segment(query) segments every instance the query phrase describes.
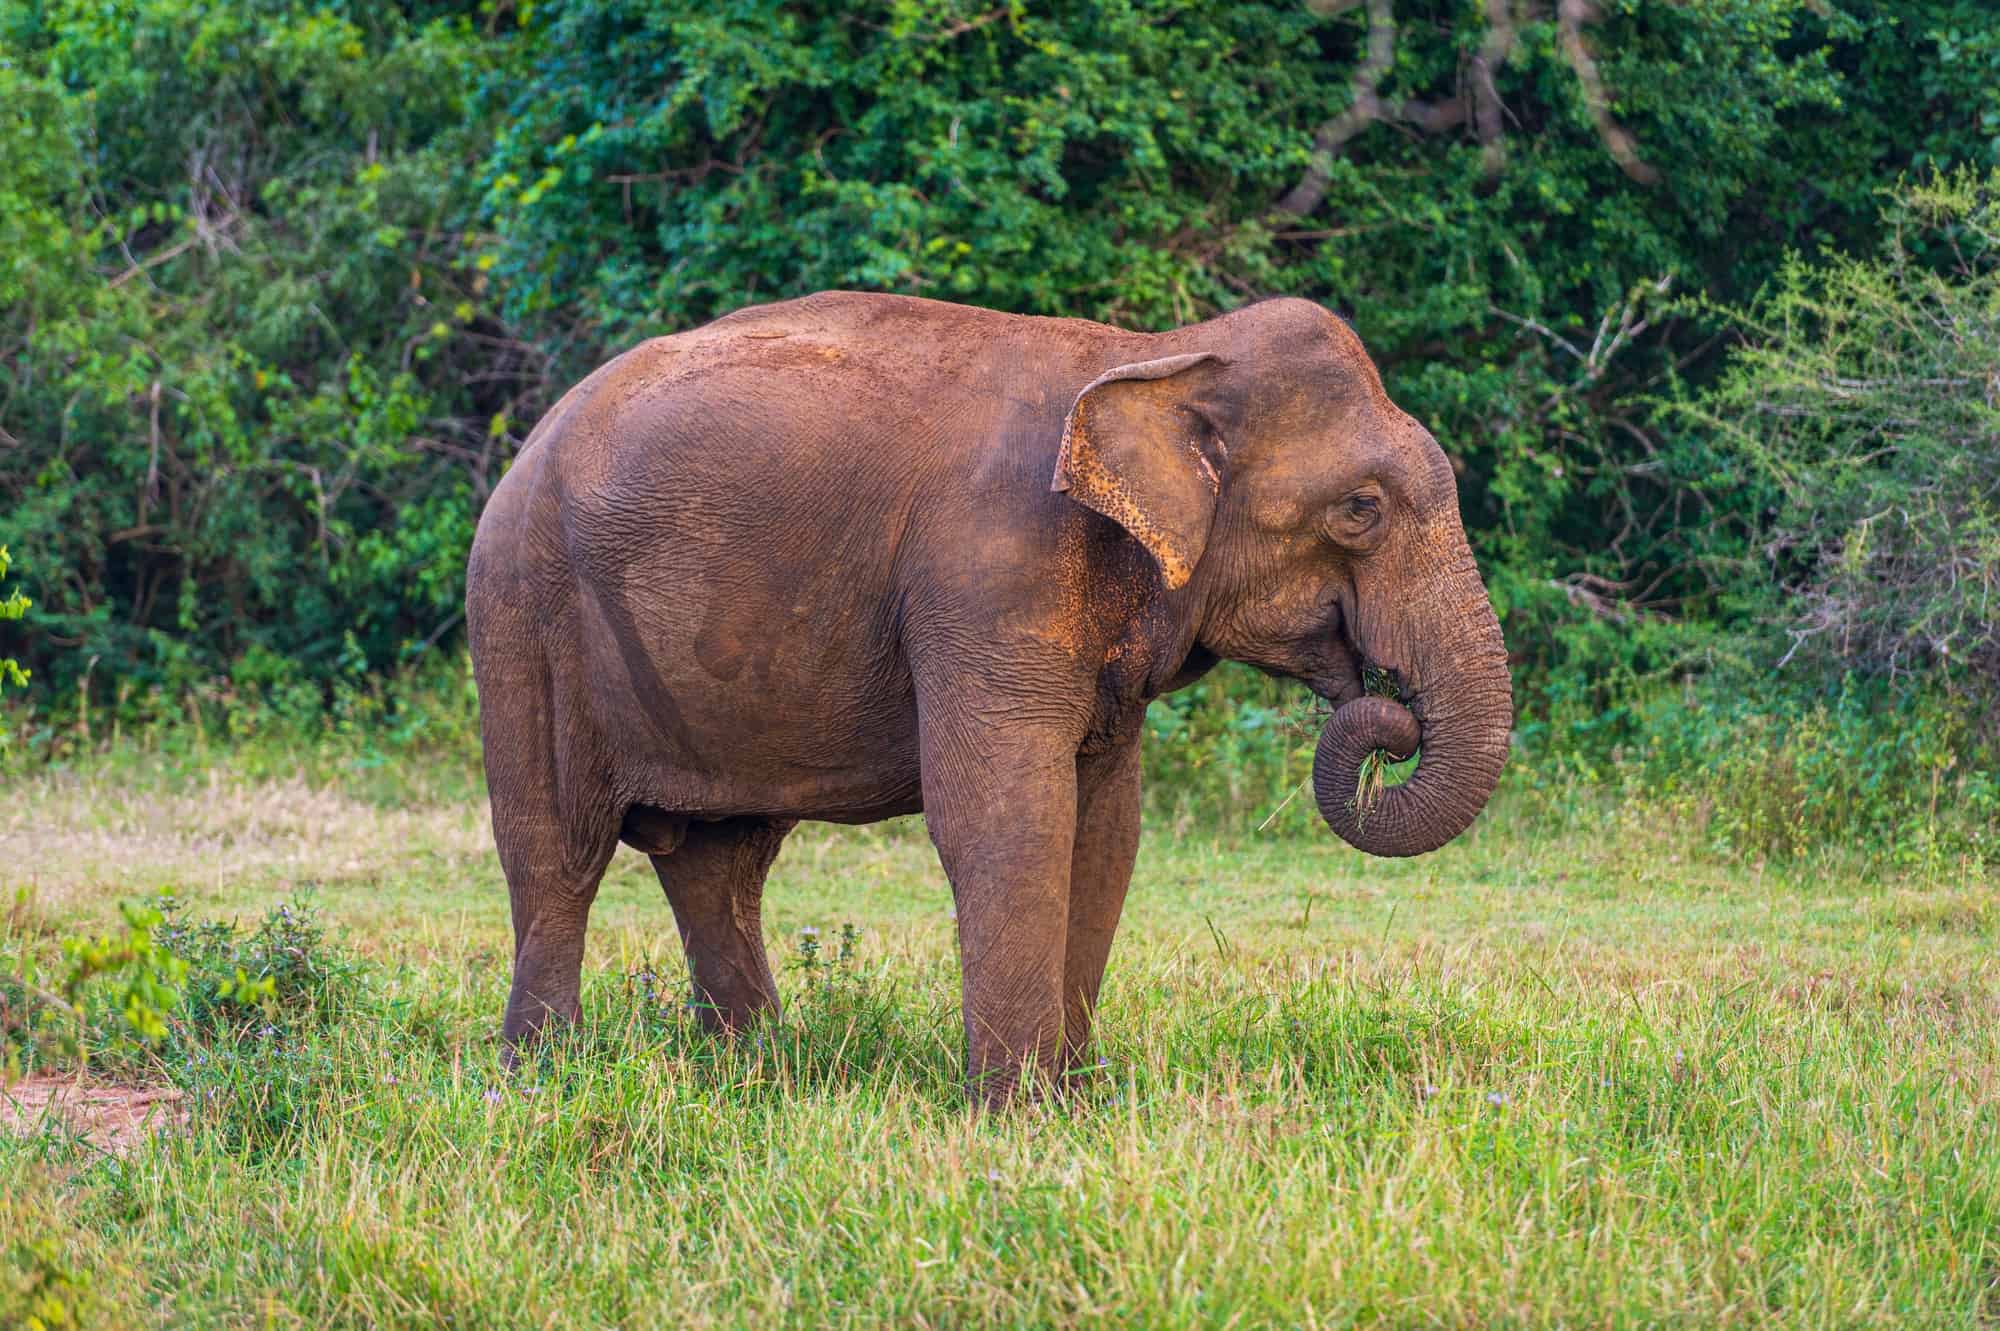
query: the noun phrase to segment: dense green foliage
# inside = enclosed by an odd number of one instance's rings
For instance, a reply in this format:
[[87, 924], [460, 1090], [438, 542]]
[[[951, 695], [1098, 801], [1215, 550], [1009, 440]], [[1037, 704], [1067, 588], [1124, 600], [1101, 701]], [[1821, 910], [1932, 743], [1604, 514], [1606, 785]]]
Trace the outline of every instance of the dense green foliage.
[[1622, 774], [1651, 797], [1668, 796], [1708, 827], [1714, 843], [1739, 853], [1794, 855], [1857, 836], [1889, 860], [1916, 864], [1955, 857], [2000, 858], [2000, 437], [2000, 211], [1993, 194], [2000, 177], [1965, 174], [1894, 194], [1885, 213], [1891, 232], [1879, 254], [1789, 263], [1755, 306], [1730, 315], [1741, 338], [1707, 391], [1666, 404], [1664, 414], [1710, 442], [1714, 472], [1699, 486], [1710, 520], [1686, 540], [1728, 595], [1704, 638], [1708, 665], [1699, 690], [1630, 687], [1610, 708], [1559, 707], [1523, 728], [1530, 746], [1567, 773]]
[[99, 656], [108, 676], [182, 686], [240, 663], [259, 682], [293, 671], [325, 679], [344, 667], [392, 661], [401, 637], [446, 621], [458, 601], [463, 554], [476, 515], [472, 482], [452, 450], [480, 447], [485, 427], [462, 439], [450, 422], [507, 402], [510, 355], [483, 347], [464, 236], [461, 178], [482, 139], [467, 120], [467, 98], [483, 67], [466, 28], [357, 5], [355, 20], [306, 6], [0, 5], [0, 104], [8, 108], [0, 223], [15, 261], [0, 276], [8, 395], [0, 409], [0, 505], [47, 618], [29, 650], [62, 681]]
[[[465, 552], [481, 501], [552, 397], [610, 351], [751, 301], [846, 285], [1163, 328], [1278, 292], [1315, 297], [1354, 319], [1398, 400], [1432, 427], [1460, 469], [1463, 505], [1515, 657], [1528, 741], [1577, 764], [1648, 746], [1648, 701], [1721, 663], [1708, 697], [1750, 693], [1795, 718], [1894, 671], [1886, 706], [1931, 689], [1957, 699], [1963, 775], [1979, 752], [1962, 691], [1994, 639], [1990, 407], [1971, 389], [1922, 400], [1922, 438], [1878, 454], [1867, 443], [1928, 378], [1969, 379], [1993, 346], [1990, 315], [1939, 343], [1937, 319], [1978, 316], [1993, 283], [1976, 209], [1890, 199], [1898, 175], [2000, 163], [2000, 33], [1982, 0], [1621, 0], [1596, 6], [1455, 0], [999, 5], [909, 0], [878, 6], [582, 0], [461, 8], [267, 0], [0, 0], [0, 527], [38, 613], [0, 638], [66, 706], [114, 705], [114, 719], [350, 708], [401, 662], [456, 639]], [[1211, 739], [1206, 767], [1240, 804], [1292, 785], [1299, 751], [1267, 693], [1233, 677], [1155, 717], [1161, 731]], [[1919, 491], [1935, 501], [1892, 525], [1876, 517]], [[1856, 400], [1835, 380], [1901, 378]]]

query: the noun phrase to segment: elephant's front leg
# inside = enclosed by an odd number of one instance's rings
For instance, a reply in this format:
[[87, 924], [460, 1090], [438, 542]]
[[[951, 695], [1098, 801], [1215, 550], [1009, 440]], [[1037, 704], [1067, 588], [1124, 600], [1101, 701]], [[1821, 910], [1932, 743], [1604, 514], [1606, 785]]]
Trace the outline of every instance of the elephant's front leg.
[[968, 1064], [968, 1091], [973, 1099], [994, 1107], [1011, 1099], [1025, 1074], [1045, 1079], [1059, 1066], [1071, 863], [1076, 827], [1076, 740], [948, 720], [936, 725], [927, 716], [922, 751], [924, 805], [928, 827], [952, 886], [956, 906]]
[[1134, 867], [1140, 832], [1140, 751], [1137, 735], [1107, 752], [1077, 758], [1077, 813], [1071, 862], [1063, 992], [1062, 1069], [1065, 1073], [1087, 1063], [1093, 1022], [1106, 964]]

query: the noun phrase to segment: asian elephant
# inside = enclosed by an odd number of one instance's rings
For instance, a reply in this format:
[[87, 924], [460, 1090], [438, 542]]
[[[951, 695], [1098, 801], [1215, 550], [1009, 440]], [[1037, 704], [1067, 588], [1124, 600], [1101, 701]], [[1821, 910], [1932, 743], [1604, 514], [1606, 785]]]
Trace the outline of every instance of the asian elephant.
[[[784, 838], [800, 819], [861, 823], [922, 810], [955, 895], [970, 1093], [990, 1103], [1081, 1058], [1139, 840], [1141, 719], [1149, 700], [1190, 683], [1225, 657], [1298, 680], [1336, 706], [1317, 750], [1315, 793], [1336, 833], [1378, 856], [1426, 853], [1465, 830], [1493, 791], [1508, 751], [1512, 693], [1502, 637], [1461, 525], [1453, 471], [1428, 431], [1389, 400], [1363, 344], [1342, 320], [1304, 299], [1273, 299], [1161, 335], [878, 294], [826, 293], [740, 311], [620, 354], [569, 391], [538, 425], [484, 509], [469, 558], [467, 611], [495, 836], [511, 895], [516, 954], [503, 1031], [510, 1052], [547, 1023], [576, 1017], [586, 917], [606, 862], [620, 840], [650, 855], [677, 920], [703, 1019], [728, 1031], [778, 1007], [760, 928], [761, 886]], [[1422, 751], [1417, 771], [1358, 813], [1357, 772], [1367, 753]], [[1365, 664], [1398, 683], [1402, 701], [1363, 692]]]

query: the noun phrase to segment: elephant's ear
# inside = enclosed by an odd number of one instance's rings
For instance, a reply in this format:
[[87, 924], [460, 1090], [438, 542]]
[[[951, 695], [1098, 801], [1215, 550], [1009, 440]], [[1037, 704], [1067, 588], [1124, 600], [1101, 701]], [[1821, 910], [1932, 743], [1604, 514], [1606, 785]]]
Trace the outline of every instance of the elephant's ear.
[[1118, 523], [1148, 550], [1160, 567], [1169, 590], [1186, 584], [1208, 538], [1222, 481], [1203, 446], [1214, 438], [1220, 453], [1227, 455], [1211, 416], [1196, 399], [1205, 376], [1198, 367], [1223, 364], [1212, 353], [1195, 353], [1124, 365], [1108, 370], [1082, 390], [1066, 419], [1051, 488]]

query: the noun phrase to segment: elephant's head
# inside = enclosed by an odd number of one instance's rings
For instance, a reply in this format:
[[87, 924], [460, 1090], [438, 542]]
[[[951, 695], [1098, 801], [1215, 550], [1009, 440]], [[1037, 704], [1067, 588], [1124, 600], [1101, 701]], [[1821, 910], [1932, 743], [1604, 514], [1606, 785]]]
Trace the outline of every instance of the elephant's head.
[[[1467, 828], [1490, 797], [1507, 754], [1512, 716], [1511, 686], [1501, 634], [1463, 530], [1452, 468], [1431, 434], [1389, 400], [1359, 339], [1342, 321], [1308, 301], [1263, 302], [1161, 340], [1180, 353], [1111, 368], [1081, 392], [1066, 421], [1053, 487], [1123, 526], [1152, 555], [1169, 590], [1191, 617], [1195, 650], [1301, 680], [1338, 707], [1321, 734], [1313, 780], [1321, 813], [1343, 840], [1377, 855], [1415, 855], [1437, 848]], [[1356, 799], [1361, 764], [1378, 748], [1400, 758], [1421, 752], [1416, 772], [1363, 808]], [[1363, 667], [1375, 667], [1400, 687], [1401, 702], [1363, 693]]]

